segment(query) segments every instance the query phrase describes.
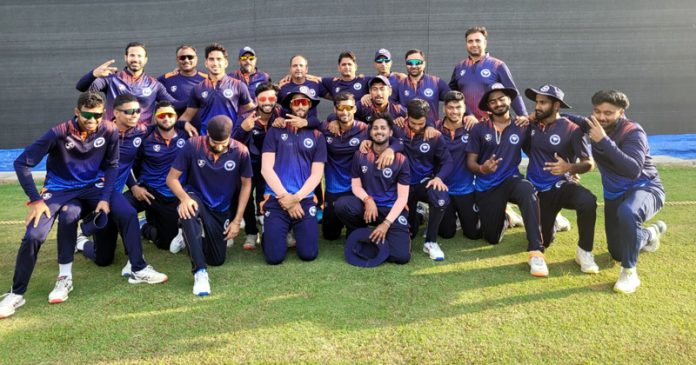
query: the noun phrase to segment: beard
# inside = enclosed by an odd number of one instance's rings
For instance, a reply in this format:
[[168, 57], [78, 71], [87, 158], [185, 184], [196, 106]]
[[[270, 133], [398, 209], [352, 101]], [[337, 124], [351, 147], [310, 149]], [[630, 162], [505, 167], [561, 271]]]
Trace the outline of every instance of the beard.
[[510, 106], [503, 106], [505, 107], [500, 107], [492, 110], [491, 113], [494, 115], [499, 117], [504, 115], [509, 112], [510, 108]]

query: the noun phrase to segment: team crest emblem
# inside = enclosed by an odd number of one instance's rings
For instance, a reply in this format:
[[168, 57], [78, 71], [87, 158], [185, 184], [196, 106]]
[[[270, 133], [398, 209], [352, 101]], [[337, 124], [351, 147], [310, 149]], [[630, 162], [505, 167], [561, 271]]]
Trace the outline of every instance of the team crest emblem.
[[461, 138], [462, 143], [468, 143], [469, 135], [470, 134], [466, 133], [462, 135]]
[[466, 72], [466, 70], [461, 70], [460, 72], [460, 76], [464, 76]]
[[153, 150], [156, 152], [160, 152], [161, 148], [161, 146], [159, 145], [153, 145]]
[[445, 199], [441, 199], [437, 201], [437, 205], [441, 206], [441, 207], [445, 205]]
[[405, 90], [404, 93], [405, 96], [409, 96], [410, 94], [409, 90]]
[[104, 182], [102, 181], [100, 181], [96, 183], [93, 185], [97, 188], [101, 188], [100, 189], [104, 187]]
[[534, 129], [533, 131], [532, 129], [531, 134], [531, 136], [534, 136], [536, 134]]
[[359, 83], [355, 83], [353, 86], [354, 90], [360, 90], [362, 89], [362, 85]]
[[185, 140], [183, 139], [178, 139], [176, 144], [178, 148], [183, 148], [185, 144]]
[[383, 176], [386, 178], [391, 178], [393, 174], [393, 170], [392, 172], [391, 168], [385, 168], [382, 172]]
[[419, 148], [420, 152], [425, 153], [427, 153], [430, 149], [430, 145], [426, 143], [422, 143]]
[[43, 200], [47, 200], [51, 198], [52, 196], [52, 194], [48, 192], [45, 193], [41, 196]]
[[336, 87], [335, 90], [336, 93], [339, 93], [340, 89], [340, 87]]
[[139, 137], [137, 137], [133, 139], [133, 146], [137, 148], [138, 147], [141, 145], [142, 139]]
[[503, 84], [499, 83], [494, 83], [491, 87], [492, 90], [504, 89], [505, 88]]
[[172, 92], [176, 92], [177, 88], [176, 84], [175, 86], [174, 84], [173, 87], [172, 85], [170, 89], [171, 91]]
[[309, 138], [305, 138], [303, 142], [304, 147], [308, 148], [308, 149], [313, 147], [314, 145], [314, 144], [313, 140]]
[[100, 137], [96, 139], [93, 144], [94, 146], [94, 147], [98, 148], [104, 145], [105, 143], [105, 139], [104, 137]]
[[206, 99], [208, 95], [208, 91], [204, 91], [201, 93], [201, 97], [205, 99], [205, 97]]
[[230, 89], [226, 89], [223, 91], [223, 95], [227, 98], [231, 98], [233, 95], [233, 91]]
[[126, 89], [125, 85], [119, 85], [118, 88], [120, 91], [124, 91]]
[[309, 88], [306, 86], [302, 85], [301, 87], [300, 85], [300, 92], [304, 94], [308, 94], [309, 92]]
[[516, 145], [519, 141], [519, 136], [516, 134], [512, 134], [509, 139], [509, 142]]
[[146, 87], [142, 89], [142, 95], [145, 96], [150, 96], [152, 93], [152, 89], [148, 87]]
[[402, 215], [400, 215], [397, 220], [398, 220], [399, 223], [403, 225], [407, 225], [408, 223], [407, 218]]
[[225, 161], [224, 168], [225, 170], [230, 171], [234, 170], [234, 169], [236, 166], [235, 162], [231, 160], [226, 162]]
[[550, 88], [549, 85], [545, 85], [541, 87], [540, 90], [541, 92], [545, 92], [549, 91]]
[[484, 139], [486, 140], [484, 141], [490, 142], [492, 139], [492, 135], [490, 134], [485, 134]]
[[71, 140], [70, 140], [65, 144], [65, 148], [68, 150], [69, 150], [75, 147], [75, 143]]
[[309, 213], [311, 216], [315, 216], [316, 214], [316, 206], [311, 206], [309, 209]]
[[309, 89], [309, 94], [313, 97], [315, 97], [316, 93], [317, 92], [313, 89]]
[[260, 132], [258, 130], [254, 129], [253, 131], [252, 129], [252, 134], [254, 135], [258, 135]]
[[367, 172], [368, 170], [368, 166], [363, 165], [362, 167], [361, 165], [361, 170], [363, 174]]
[[489, 69], [483, 69], [480, 73], [482, 77], [486, 77], [486, 78], [491, 76], [491, 73]]
[[360, 142], [361, 141], [357, 138], [352, 138], [349, 142], [350, 146], [357, 146]]
[[284, 133], [282, 134], [281, 135], [281, 140], [286, 141], [288, 138], [288, 134]]
[[424, 91], [424, 95], [427, 97], [432, 97], [434, 93], [432, 89], [430, 88], [426, 88]]
[[330, 144], [333, 142], [333, 137], [329, 137], [331, 136], [327, 137], [326, 136], [326, 141], [329, 145]]
[[203, 168], [206, 164], [205, 160], [201, 159], [199, 159], [197, 163], [198, 163], [198, 166], [202, 168], [202, 166]]
[[559, 135], [555, 134], [550, 136], [549, 141], [552, 145], [558, 145], [561, 141], [561, 139]]
[[560, 180], [556, 182], [555, 186], [556, 188], [560, 188], [566, 181], [564, 180]]

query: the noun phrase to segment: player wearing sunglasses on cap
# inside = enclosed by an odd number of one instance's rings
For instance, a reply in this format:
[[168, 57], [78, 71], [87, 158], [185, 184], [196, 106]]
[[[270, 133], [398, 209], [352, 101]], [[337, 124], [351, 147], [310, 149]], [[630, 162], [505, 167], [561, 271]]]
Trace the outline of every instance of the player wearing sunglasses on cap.
[[239, 58], [238, 56], [239, 69], [228, 74], [229, 76], [239, 80], [246, 84], [249, 90], [249, 92], [252, 96], [256, 96], [255, 89], [262, 83], [272, 81], [268, 73], [258, 70], [256, 65], [258, 59], [255, 50], [248, 46], [245, 46], [239, 50]]

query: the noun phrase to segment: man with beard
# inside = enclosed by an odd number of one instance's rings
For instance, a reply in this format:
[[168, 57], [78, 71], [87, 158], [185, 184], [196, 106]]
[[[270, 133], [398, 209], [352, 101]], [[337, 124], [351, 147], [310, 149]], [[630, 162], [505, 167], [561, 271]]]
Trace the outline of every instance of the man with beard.
[[[225, 115], [233, 121], [233, 126], [236, 126], [239, 114], [254, 107], [254, 103], [246, 85], [240, 81], [229, 76], [225, 72], [228, 65], [228, 52], [221, 44], [214, 43], [205, 48], [205, 64], [208, 71], [208, 78], [194, 87], [190, 96], [187, 109], [179, 120], [185, 122], [185, 129], [191, 135], [206, 134], [208, 120], [218, 115]], [[194, 126], [191, 122], [196, 114], [199, 119], [199, 124]]]
[[106, 93], [105, 119], [111, 121], [113, 117], [113, 103], [117, 96], [128, 93], [137, 97], [142, 110], [140, 116], [141, 121], [150, 121], [156, 101], [166, 100], [178, 105], [185, 105], [185, 101], [178, 103], [156, 79], [144, 73], [144, 68], [148, 60], [145, 45], [139, 42], [133, 42], [126, 45], [124, 60], [127, 66], [121, 71], [111, 65], [116, 61], [110, 60], [84, 75], [78, 82], [76, 89], [83, 92], [87, 90]]
[[[193, 295], [206, 296], [211, 294], [207, 265], [221, 266], [226, 260], [227, 241], [235, 238], [239, 232], [244, 211], [250, 194], [252, 170], [248, 150], [243, 144], [230, 138], [232, 131], [232, 120], [228, 117], [221, 114], [210, 119], [208, 125], [208, 135], [195, 137], [189, 141], [173, 163], [166, 180], [167, 185], [180, 201], [178, 211], [185, 241], [191, 261], [194, 278]], [[183, 186], [179, 179], [185, 175]], [[202, 238], [201, 225], [205, 234]]]
[[349, 51], [345, 51], [339, 54], [337, 69], [339, 73], [338, 77], [327, 76], [322, 78], [322, 84], [327, 93], [323, 96], [333, 101], [339, 93], [349, 93], [353, 95], [356, 100], [360, 100], [360, 98], [367, 94], [367, 83], [368, 79], [362, 76], [356, 76], [357, 70], [357, 58], [353, 52]]
[[229, 74], [229, 76], [241, 81], [247, 85], [250, 95], [254, 96], [256, 95], [255, 90], [261, 83], [272, 81], [268, 73], [258, 70], [256, 66], [257, 58], [255, 51], [250, 46], [245, 46], [239, 50], [239, 56], [238, 60], [240, 68]]
[[380, 155], [390, 148], [389, 141], [392, 134], [393, 122], [389, 114], [382, 113], [376, 115], [369, 128], [371, 147], [368, 153], [356, 152], [352, 162], [351, 173], [352, 194], [338, 199], [335, 204], [336, 214], [347, 227], [347, 237], [355, 229], [369, 225], [376, 225], [370, 236], [370, 240], [378, 244], [384, 244], [386, 239], [389, 246], [389, 255], [386, 261], [404, 264], [410, 261], [411, 240], [409, 235], [406, 205], [408, 201], [410, 178], [410, 169], [407, 158], [402, 153], [397, 153], [392, 163], [381, 169], [376, 162]]
[[[293, 229], [297, 243], [297, 253], [300, 259], [306, 261], [314, 260], [318, 254], [318, 230], [316, 216], [316, 208], [313, 198], [313, 191], [321, 180], [326, 159], [326, 142], [320, 131], [306, 128], [297, 129], [289, 123], [285, 128], [271, 128], [264, 141], [261, 172], [267, 183], [266, 193], [270, 195], [263, 207], [265, 218], [265, 226], [274, 228], [264, 230], [263, 239], [263, 249], [266, 262], [272, 265], [281, 264], [286, 257], [287, 251], [286, 237], [289, 231]], [[283, 106], [298, 118], [308, 118], [310, 108], [315, 108], [319, 101], [301, 87], [294, 89], [283, 98]]]
[[182, 44], [176, 50], [176, 57], [177, 69], [171, 72], [161, 75], [157, 79], [165, 88], [171, 96], [175, 98], [179, 103], [175, 110], [177, 115], [181, 115], [185, 111], [192, 89], [198, 84], [207, 78], [207, 74], [197, 71], [197, 64], [198, 59], [195, 47], [190, 45]]
[[[280, 83], [280, 88], [279, 99], [283, 101], [288, 94], [298, 89], [314, 98], [324, 95], [328, 93], [321, 83], [321, 79], [308, 75], [309, 70], [307, 58], [299, 54], [292, 57], [291, 56], [289, 68], [289, 81], [281, 80]], [[316, 108], [311, 108], [309, 111], [309, 116], [316, 118], [317, 116], [317, 112]], [[283, 108], [283, 112], [288, 114], [291, 110]], [[313, 126], [317, 127], [318, 125]]]
[[367, 107], [361, 103], [357, 106], [356, 118], [370, 124], [376, 114], [384, 113], [388, 113], [391, 117], [395, 124], [394, 136], [399, 138], [403, 136], [403, 127], [405, 124], [405, 119], [407, 114], [405, 108], [399, 104], [391, 101], [392, 89], [391, 80], [382, 74], [372, 78], [368, 83], [370, 101]]
[[430, 106], [430, 110], [427, 118], [430, 125], [433, 125], [435, 121], [439, 119], [439, 101], [444, 99], [444, 95], [450, 90], [449, 86], [437, 76], [431, 75], [424, 72], [426, 65], [425, 55], [423, 51], [416, 49], [412, 49], [407, 52], [405, 56], [406, 65], [408, 73], [408, 77], [399, 81], [394, 91], [394, 99], [400, 103], [403, 107], [407, 106], [410, 100], [417, 98], [427, 101]]
[[589, 119], [576, 116], [569, 116], [573, 122], [577, 122], [590, 137], [593, 157], [601, 173], [605, 202], [605, 227], [609, 252], [614, 260], [621, 262], [621, 271], [618, 279], [614, 286], [614, 292], [629, 294], [635, 292], [641, 283], [636, 268], [639, 251], [655, 252], [660, 247], [660, 239], [667, 229], [667, 225], [661, 220], [643, 229], [642, 224], [656, 215], [664, 205], [665, 193], [657, 170], [651, 158], [646, 133], [640, 125], [626, 118], [625, 113], [629, 106], [629, 99], [623, 92], [616, 90], [600, 90], [592, 96], [593, 112]]
[[535, 102], [535, 123], [530, 125], [530, 141], [524, 149], [529, 158], [529, 164], [527, 170], [527, 178], [535, 187], [539, 201], [541, 231], [544, 247], [548, 248], [554, 240], [555, 230], [555, 218], [562, 208], [577, 210], [577, 216], [579, 240], [575, 259], [584, 273], [598, 273], [599, 269], [592, 254], [596, 216], [596, 197], [587, 189], [568, 177], [572, 175], [585, 173], [592, 170], [594, 164], [590, 156], [590, 148], [580, 127], [559, 115], [560, 108], [571, 108], [563, 100], [565, 92], [553, 85], [542, 85], [539, 90], [531, 89], [524, 90], [527, 98]]
[[483, 238], [490, 244], [499, 244], [509, 224], [505, 211], [508, 201], [515, 203], [520, 207], [528, 241], [528, 261], [531, 275], [538, 277], [548, 277], [548, 270], [545, 260], [540, 228], [539, 206], [533, 185], [522, 177], [518, 167], [521, 161], [521, 147], [528, 142], [528, 127], [521, 127], [516, 124], [516, 118], [510, 117], [510, 101], [517, 97], [517, 91], [498, 83], [491, 85], [483, 96], [479, 104], [480, 109], [491, 113], [492, 119], [483, 121], [472, 128], [466, 149], [467, 154], [467, 165], [470, 171], [476, 175], [475, 198], [479, 213]]

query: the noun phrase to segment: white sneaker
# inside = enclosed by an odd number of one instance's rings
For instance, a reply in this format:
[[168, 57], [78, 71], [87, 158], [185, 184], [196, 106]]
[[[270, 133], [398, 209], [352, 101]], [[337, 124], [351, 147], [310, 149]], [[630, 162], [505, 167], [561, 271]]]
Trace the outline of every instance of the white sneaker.
[[622, 267], [619, 277], [613, 288], [614, 291], [618, 293], [627, 294], [634, 293], [640, 285], [641, 283], [635, 268], [629, 269]]
[[296, 247], [296, 241], [295, 239], [292, 231], [290, 231], [287, 236], [286, 239], [286, 243], [288, 248], [292, 248]]
[[662, 235], [666, 232], [667, 226], [665, 222], [661, 221], [657, 221], [656, 223], [646, 228], [649, 233], [649, 238], [646, 243], [641, 249], [643, 251], [650, 252], [654, 252], [658, 250], [660, 246], [660, 239]]
[[599, 271], [598, 265], [596, 264], [592, 253], [584, 250], [577, 246], [575, 261], [580, 267], [583, 273], [593, 274], [597, 274]]
[[556, 217], [555, 219], [554, 226], [554, 230], [557, 232], [571, 231], [571, 225], [570, 221], [559, 213]]
[[15, 310], [25, 304], [25, 300], [22, 295], [11, 293], [7, 293], [1, 296], [4, 298], [0, 302], [0, 320], [11, 316], [15, 313]]
[[183, 236], [183, 232], [181, 228], [180, 228], [177, 235], [173, 238], [170, 244], [170, 248], [169, 249], [171, 253], [175, 254], [179, 252], [183, 249], [185, 248], [185, 244]]
[[429, 217], [429, 205], [423, 202], [417, 202], [416, 212], [422, 215], [422, 219], [421, 223], [423, 224], [427, 224]]
[[211, 291], [210, 287], [208, 273], [204, 268], [194, 274], [193, 294], [197, 296], [206, 296], [210, 295]]
[[510, 205], [508, 205], [505, 212], [506, 214], [509, 227], [520, 227], [524, 226], [524, 222], [522, 217], [515, 211], [514, 211]]
[[253, 234], [251, 235], [246, 235], [246, 238], [242, 248], [245, 250], [252, 250], [255, 248], [256, 244], [258, 241], [259, 235], [257, 234]]
[[140, 217], [138, 223], [139, 224], [139, 228], [142, 229], [142, 228], [147, 222], [146, 216], [145, 218], [144, 215], [141, 219]]
[[462, 229], [461, 224], [461, 220], [460, 222], [459, 216], [456, 220], [456, 231], [458, 231]]
[[131, 275], [131, 264], [129, 260], [128, 260], [126, 264], [124, 266], [121, 271], [121, 275], [124, 277], [129, 278]]
[[75, 252], [82, 251], [84, 251], [84, 248], [85, 244], [91, 242], [91, 240], [84, 235], [80, 231], [77, 237], [76, 242]]
[[73, 289], [72, 278], [67, 276], [58, 277], [53, 290], [49, 294], [48, 298], [50, 304], [56, 304], [61, 303], [67, 300], [69, 294]]
[[136, 272], [132, 272], [129, 279], [129, 283], [134, 284], [145, 283], [152, 284], [165, 283], [168, 279], [167, 275], [157, 272], [150, 264], [143, 269]]
[[435, 261], [442, 261], [446, 258], [445, 257], [444, 253], [436, 242], [425, 242], [423, 247], [423, 251], [428, 254], [429, 254], [430, 258]]
[[537, 277], [548, 277], [549, 273], [547, 265], [545, 261], [544, 254], [540, 251], [530, 251], [528, 255], [528, 263], [530, 267], [530, 275]]

